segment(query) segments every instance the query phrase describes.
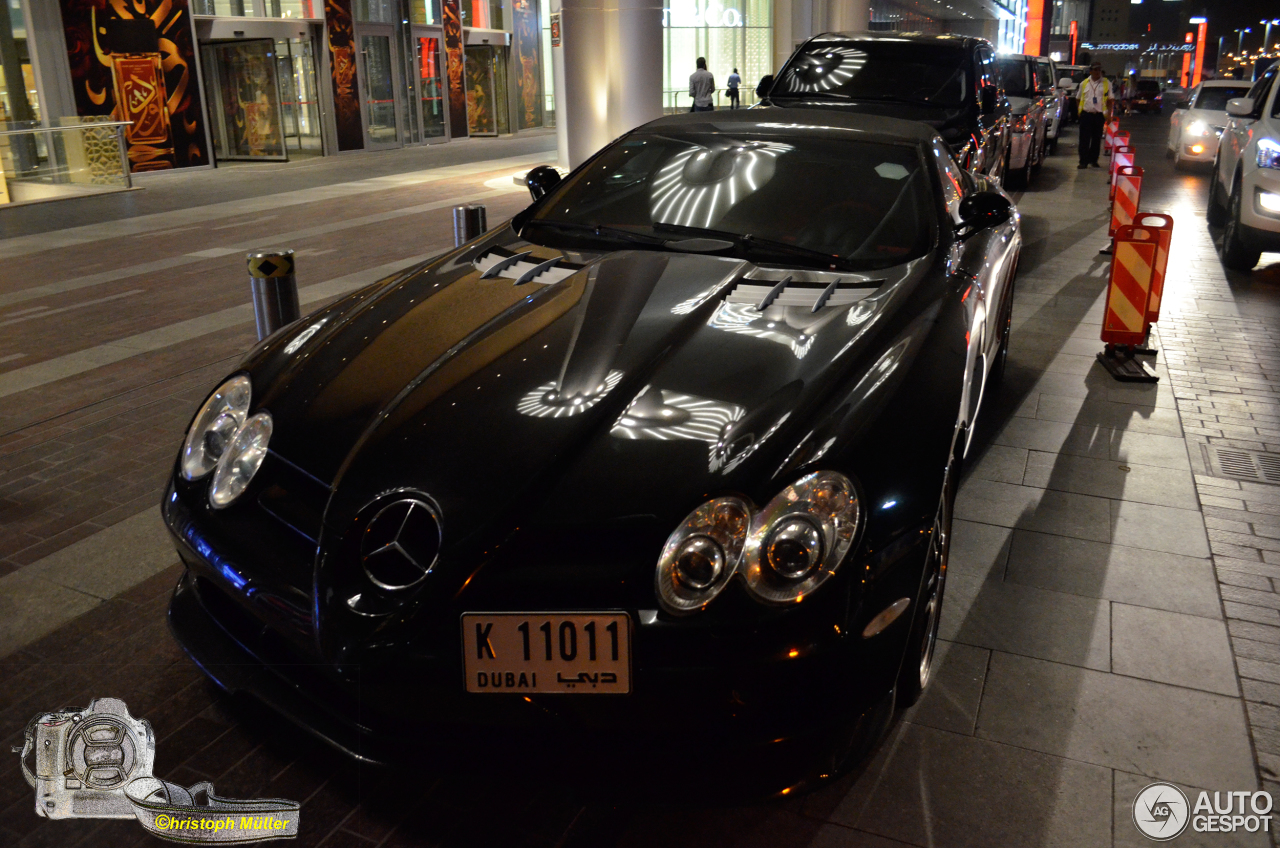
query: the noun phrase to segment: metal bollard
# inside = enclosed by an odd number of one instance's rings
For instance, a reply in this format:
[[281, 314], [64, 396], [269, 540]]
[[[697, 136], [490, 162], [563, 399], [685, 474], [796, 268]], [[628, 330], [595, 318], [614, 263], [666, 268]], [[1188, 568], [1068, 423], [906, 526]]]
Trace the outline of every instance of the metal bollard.
[[294, 250], [287, 249], [254, 252], [248, 255], [247, 260], [258, 340], [262, 340], [280, 328], [300, 318], [300, 310], [294, 264]]
[[453, 207], [454, 242], [456, 247], [461, 246], [487, 231], [486, 207], [482, 204], [467, 204]]

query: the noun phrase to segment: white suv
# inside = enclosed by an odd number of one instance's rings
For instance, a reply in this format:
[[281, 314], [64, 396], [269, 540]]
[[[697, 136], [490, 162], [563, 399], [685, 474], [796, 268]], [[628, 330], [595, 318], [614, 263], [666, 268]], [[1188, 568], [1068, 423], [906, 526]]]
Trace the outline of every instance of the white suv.
[[1275, 84], [1280, 65], [1273, 64], [1253, 86], [1246, 97], [1229, 100], [1225, 106], [1229, 121], [1220, 141], [1209, 193], [1207, 216], [1210, 224], [1225, 226], [1221, 260], [1228, 269], [1249, 271], [1258, 263], [1261, 251], [1280, 251], [1280, 85]]

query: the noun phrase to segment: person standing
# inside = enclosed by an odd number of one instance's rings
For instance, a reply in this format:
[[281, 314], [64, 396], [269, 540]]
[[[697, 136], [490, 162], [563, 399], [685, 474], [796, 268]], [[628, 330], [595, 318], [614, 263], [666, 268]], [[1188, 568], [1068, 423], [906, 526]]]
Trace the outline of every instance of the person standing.
[[739, 87], [741, 82], [741, 78], [736, 67], [732, 71], [727, 80], [727, 94], [730, 104], [730, 109], [737, 109], [739, 105]]
[[697, 70], [689, 77], [689, 95], [695, 99], [690, 112], [713, 111], [714, 109], [712, 97], [716, 88], [713, 75], [708, 71], [705, 58], [700, 56], [696, 61]]
[[1089, 78], [1081, 84], [1079, 98], [1079, 120], [1080, 132], [1078, 169], [1084, 169], [1088, 167], [1099, 167], [1098, 161], [1105, 122], [1113, 104], [1113, 99], [1110, 84], [1102, 75], [1101, 64], [1096, 62], [1091, 65]]

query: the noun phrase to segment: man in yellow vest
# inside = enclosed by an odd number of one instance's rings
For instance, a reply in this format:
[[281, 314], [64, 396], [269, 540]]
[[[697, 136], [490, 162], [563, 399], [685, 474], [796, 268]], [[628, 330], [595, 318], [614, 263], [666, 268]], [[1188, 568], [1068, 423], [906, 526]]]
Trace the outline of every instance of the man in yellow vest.
[[1090, 77], [1081, 83], [1078, 100], [1080, 133], [1078, 170], [1090, 167], [1099, 167], [1098, 161], [1104, 127], [1113, 106], [1113, 98], [1110, 83], [1102, 74], [1101, 63], [1094, 62], [1090, 69]]

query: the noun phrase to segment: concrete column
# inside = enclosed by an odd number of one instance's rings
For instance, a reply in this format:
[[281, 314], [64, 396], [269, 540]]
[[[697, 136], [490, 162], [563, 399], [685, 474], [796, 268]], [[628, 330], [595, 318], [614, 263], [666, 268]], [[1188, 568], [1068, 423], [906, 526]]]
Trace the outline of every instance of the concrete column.
[[870, 0], [826, 0], [826, 24], [822, 31], [841, 32], [861, 32], [869, 30]]
[[661, 0], [560, 0], [561, 47], [552, 49], [557, 89], [557, 129], [560, 165], [576, 167], [617, 136], [661, 114], [662, 57]]

